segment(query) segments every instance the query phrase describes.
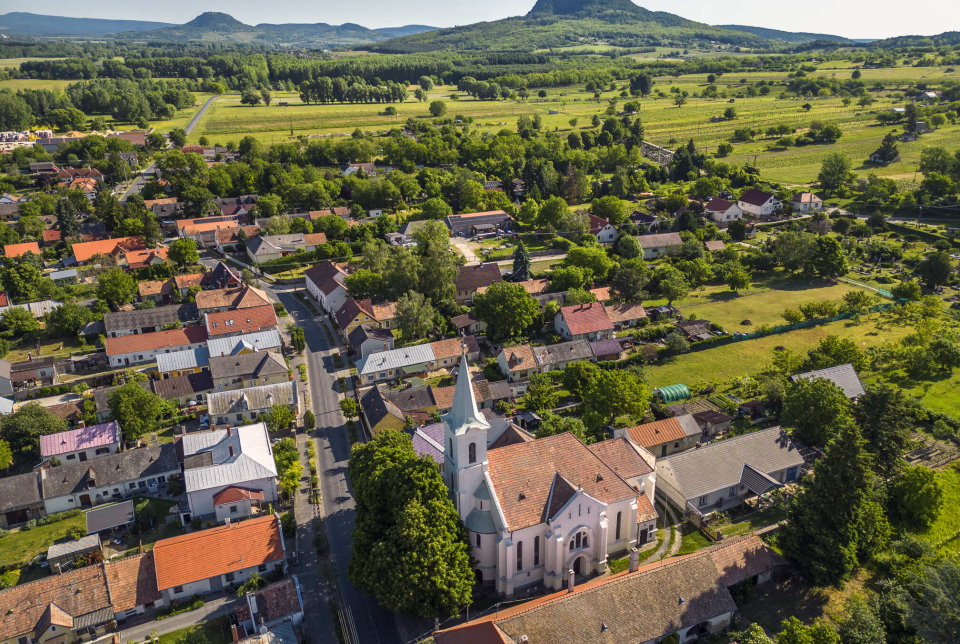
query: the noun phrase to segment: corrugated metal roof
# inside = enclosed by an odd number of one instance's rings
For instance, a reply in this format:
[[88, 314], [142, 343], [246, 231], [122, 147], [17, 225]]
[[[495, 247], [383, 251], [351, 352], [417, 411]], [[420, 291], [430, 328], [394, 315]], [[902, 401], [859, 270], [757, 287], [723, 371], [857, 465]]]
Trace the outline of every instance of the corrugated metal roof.
[[245, 348], [251, 351], [257, 349], [263, 350], [277, 348], [282, 344], [279, 332], [274, 329], [237, 336], [221, 338], [212, 338], [208, 340], [207, 345], [210, 356], [218, 356], [233, 355], [241, 351]]
[[359, 375], [365, 375], [391, 369], [395, 370], [411, 366], [434, 361], [436, 358], [431, 344], [422, 344], [373, 354], [361, 360], [357, 365]]
[[92, 534], [115, 527], [128, 524], [133, 522], [135, 518], [133, 500], [129, 500], [119, 503], [95, 508], [86, 512], [86, 525], [88, 534]]
[[216, 430], [185, 435], [180, 441], [186, 457], [202, 453], [211, 455], [211, 465], [185, 468], [184, 479], [187, 492], [238, 484], [258, 479], [277, 477], [277, 472], [268, 433], [264, 422], [230, 429], [228, 436], [228, 430]]
[[703, 447], [668, 456], [665, 463], [673, 472], [685, 498], [691, 498], [740, 484], [744, 465], [749, 463], [752, 468], [766, 473], [804, 464], [803, 460], [789, 436], [778, 427], [774, 427], [745, 435], [719, 441]]
[[99, 548], [100, 544], [100, 540], [98, 534], [93, 534], [84, 537], [78, 540], [51, 545], [47, 552], [47, 558], [52, 559], [74, 553], [82, 552], [90, 549]]
[[211, 416], [235, 413], [250, 410], [266, 410], [277, 404], [295, 405], [297, 401], [297, 392], [296, 381], [279, 383], [228, 391], [211, 393], [208, 397], [208, 408]]
[[821, 378], [829, 380], [835, 384], [843, 390], [847, 397], [852, 399], [865, 394], [864, 387], [851, 363], [795, 375], [790, 378], [791, 382], [796, 382], [800, 379], [806, 379], [810, 380]]
[[209, 364], [209, 350], [205, 347], [200, 347], [195, 349], [191, 349], [156, 355], [159, 372], [163, 373], [171, 371], [188, 369], [206, 366]]

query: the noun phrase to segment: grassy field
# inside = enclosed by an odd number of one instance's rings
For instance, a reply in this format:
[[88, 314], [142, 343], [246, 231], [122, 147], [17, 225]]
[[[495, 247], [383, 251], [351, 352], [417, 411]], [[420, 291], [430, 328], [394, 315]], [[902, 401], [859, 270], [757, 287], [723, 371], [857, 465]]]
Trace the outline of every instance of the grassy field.
[[77, 82], [73, 80], [47, 80], [25, 79], [13, 79], [0, 81], [0, 90], [5, 89], [9, 89], [15, 92], [21, 89], [47, 89], [51, 90], [62, 89], [72, 83]]
[[960, 528], [960, 468], [955, 463], [953, 466], [939, 471], [938, 476], [944, 492], [944, 504], [937, 521], [925, 532], [919, 535], [934, 543], [945, 542], [942, 546], [944, 550], [955, 552], [960, 551], [960, 536], [958, 532]]
[[[185, 641], [202, 641], [208, 644], [229, 644], [232, 640], [229, 620], [225, 617], [218, 617], [199, 624], [161, 635], [154, 641], [158, 644], [178, 644]], [[194, 635], [198, 631], [203, 635]]]
[[[839, 97], [778, 99], [782, 88], [775, 86], [769, 95], [734, 99], [738, 118], [711, 124], [710, 119], [730, 106], [726, 99], [693, 98], [707, 86], [706, 74], [675, 78], [659, 77], [653, 89], [667, 93], [667, 98], [652, 96], [639, 102], [647, 140], [671, 147], [693, 138], [700, 148], [713, 153], [720, 142], [729, 141], [735, 130], [744, 126], [764, 130], [771, 125], [785, 123], [803, 132], [814, 119], [839, 125], [844, 135], [836, 144], [774, 150], [771, 139], [760, 138], [746, 143], [735, 143], [731, 162], [755, 161], [766, 178], [796, 186], [814, 182], [824, 156], [839, 149], [850, 157], [859, 172], [874, 171], [883, 176], [912, 180], [921, 149], [932, 144], [960, 148], [960, 127], [947, 125], [915, 142], [900, 145], [902, 161], [880, 169], [862, 165], [891, 127], [876, 125], [875, 114], [901, 104], [891, 94], [913, 82], [948, 77], [943, 67], [862, 70], [864, 83], [883, 82], [886, 91], [874, 94], [879, 100], [864, 110], [855, 103], [846, 108]], [[193, 143], [202, 135], [221, 143], [251, 135], [268, 145], [300, 136], [351, 132], [357, 128], [367, 131], [382, 131], [402, 125], [408, 117], [429, 118], [428, 102], [419, 103], [411, 100], [397, 106], [398, 116], [380, 116], [386, 105], [370, 104], [303, 105], [295, 92], [276, 92], [272, 106], [242, 107], [238, 93], [218, 97], [189, 139]], [[593, 114], [602, 114], [608, 100], [619, 96], [620, 90], [603, 92], [599, 103], [580, 87], [550, 88], [545, 101], [479, 101], [463, 95], [450, 86], [439, 86], [429, 93], [430, 100], [446, 99], [449, 114], [473, 117], [473, 128], [488, 132], [515, 128], [519, 116], [540, 114], [545, 130], [572, 131], [569, 120], [578, 118], [578, 130], [588, 126]], [[715, 81], [719, 90], [734, 95], [761, 80], [785, 82], [788, 74], [773, 72], [748, 72], [723, 75]], [[854, 68], [851, 62], [837, 61], [835, 66], [815, 73], [843, 77]], [[668, 91], [673, 86], [692, 95], [687, 104], [677, 108]], [[808, 102], [813, 106], [808, 113], [801, 106]], [[460, 100], [449, 100], [454, 93]], [[279, 101], [289, 104], [280, 108]]]
[[26, 62], [53, 60], [63, 60], [63, 58], [53, 58], [31, 57], [26, 57], [22, 58], [14, 58], [0, 59], [0, 69], [5, 68], [14, 68], [19, 69], [20, 64]]
[[85, 514], [81, 514], [58, 522], [36, 527], [30, 531], [18, 530], [0, 538], [0, 566], [12, 564], [29, 560], [41, 553], [45, 553], [50, 546], [65, 540], [67, 531], [76, 526], [86, 530]]

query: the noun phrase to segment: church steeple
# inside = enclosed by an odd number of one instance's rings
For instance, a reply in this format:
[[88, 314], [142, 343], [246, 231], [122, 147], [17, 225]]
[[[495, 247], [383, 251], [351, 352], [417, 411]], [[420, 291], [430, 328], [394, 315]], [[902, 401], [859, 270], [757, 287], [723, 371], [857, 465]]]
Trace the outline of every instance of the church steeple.
[[477, 405], [468, 363], [466, 356], [466, 349], [464, 345], [462, 352], [455, 392], [451, 409], [441, 420], [446, 423], [454, 434], [461, 433], [471, 427], [477, 427], [486, 429], [490, 428], [489, 424], [479, 411]]

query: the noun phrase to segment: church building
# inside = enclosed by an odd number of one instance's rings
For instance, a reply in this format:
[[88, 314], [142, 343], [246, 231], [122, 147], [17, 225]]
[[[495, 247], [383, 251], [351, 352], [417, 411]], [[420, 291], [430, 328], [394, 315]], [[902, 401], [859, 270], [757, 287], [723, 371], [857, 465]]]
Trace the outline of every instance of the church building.
[[651, 502], [655, 493], [655, 456], [625, 437], [586, 446], [570, 432], [539, 439], [504, 419], [487, 420], [478, 410], [466, 358], [462, 358], [451, 411], [441, 418], [444, 440], [443, 475], [456, 507], [469, 532], [478, 583], [493, 583], [501, 594], [511, 596], [525, 586], [542, 582], [548, 590], [560, 590], [567, 581], [569, 571], [585, 576], [605, 572], [609, 560], [655, 539], [657, 513]]

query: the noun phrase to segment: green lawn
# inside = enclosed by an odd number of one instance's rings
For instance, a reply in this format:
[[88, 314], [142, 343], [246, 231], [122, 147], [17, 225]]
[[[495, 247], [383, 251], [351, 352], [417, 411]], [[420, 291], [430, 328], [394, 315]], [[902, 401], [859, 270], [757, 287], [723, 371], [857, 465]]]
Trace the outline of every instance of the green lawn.
[[786, 511], [784, 505], [776, 505], [751, 514], [741, 519], [732, 521], [726, 520], [712, 524], [709, 528], [722, 532], [723, 538], [743, 535], [779, 522], [786, 518]]
[[682, 539], [681, 545], [676, 556], [680, 556], [692, 553], [709, 546], [713, 544], [697, 527], [688, 522], [683, 522], [679, 528]]
[[66, 540], [66, 534], [72, 527], [79, 527], [86, 530], [85, 514], [81, 513], [76, 516], [58, 522], [37, 527], [28, 531], [21, 529], [11, 532], [0, 539], [0, 566], [4, 566], [18, 563], [27, 562], [37, 555], [46, 552], [49, 547], [55, 544]]
[[[161, 635], [156, 640], [157, 644], [177, 644], [188, 641], [192, 642], [201, 641], [205, 644], [230, 644], [232, 639], [229, 620], [225, 617], [217, 617], [217, 618], [189, 627]], [[194, 635], [199, 631], [203, 635]]]
[[938, 520], [927, 530], [919, 535], [935, 543], [946, 541], [942, 546], [944, 550], [955, 552], [960, 551], [960, 539], [958, 531], [960, 527], [960, 466], [955, 464], [938, 472], [938, 477], [944, 492], [944, 504]]

